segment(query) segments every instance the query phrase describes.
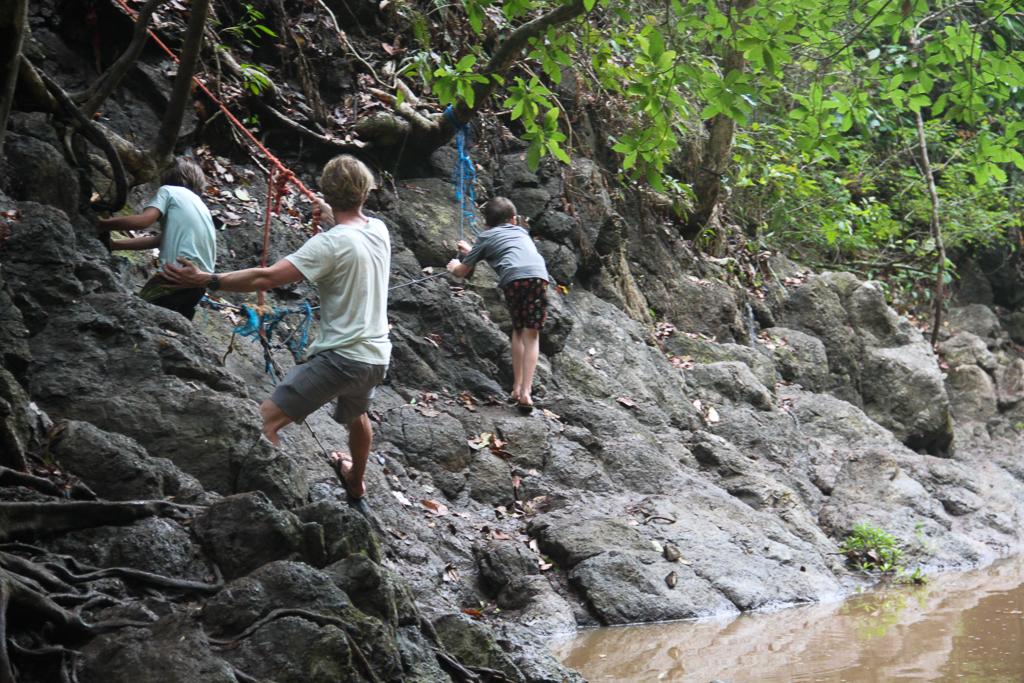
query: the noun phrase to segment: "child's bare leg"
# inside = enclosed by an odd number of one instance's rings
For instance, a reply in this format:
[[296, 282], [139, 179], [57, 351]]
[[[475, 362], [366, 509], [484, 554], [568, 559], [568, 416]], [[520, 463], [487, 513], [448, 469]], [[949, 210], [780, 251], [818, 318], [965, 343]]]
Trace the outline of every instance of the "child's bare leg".
[[518, 400], [522, 394], [523, 364], [524, 345], [523, 340], [522, 329], [514, 329], [511, 340], [511, 348], [514, 380], [511, 398]]
[[519, 331], [522, 348], [521, 365], [521, 379], [519, 397], [519, 402], [523, 404], [532, 404], [532, 382], [539, 355], [539, 340], [540, 330], [525, 328]]

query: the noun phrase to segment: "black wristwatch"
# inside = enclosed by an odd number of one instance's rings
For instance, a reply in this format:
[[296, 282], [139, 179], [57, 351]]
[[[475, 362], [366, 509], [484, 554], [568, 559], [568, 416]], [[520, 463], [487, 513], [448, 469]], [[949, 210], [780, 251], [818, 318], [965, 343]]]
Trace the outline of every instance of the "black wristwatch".
[[216, 291], [220, 289], [220, 284], [218, 275], [214, 272], [211, 276], [210, 282], [208, 283], [207, 288], [212, 291]]

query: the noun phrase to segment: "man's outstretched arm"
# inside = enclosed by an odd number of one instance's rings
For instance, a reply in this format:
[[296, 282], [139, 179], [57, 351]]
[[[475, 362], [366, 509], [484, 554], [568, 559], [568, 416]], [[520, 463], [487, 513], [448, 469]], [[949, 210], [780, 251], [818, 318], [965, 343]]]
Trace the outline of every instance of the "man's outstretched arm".
[[[222, 274], [218, 274], [219, 290], [233, 292], [251, 292], [264, 291], [305, 279], [297, 267], [285, 258], [269, 267], [263, 268], [251, 268]], [[196, 265], [187, 259], [178, 257], [180, 265], [164, 264], [162, 272], [164, 277], [179, 288], [195, 288], [208, 287], [214, 274], [201, 272]]]

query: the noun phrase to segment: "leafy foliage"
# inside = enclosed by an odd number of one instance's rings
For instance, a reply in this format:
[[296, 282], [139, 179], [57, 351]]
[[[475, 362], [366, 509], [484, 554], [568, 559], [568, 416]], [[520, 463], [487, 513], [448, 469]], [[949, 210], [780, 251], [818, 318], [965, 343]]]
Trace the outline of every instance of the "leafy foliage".
[[903, 552], [894, 537], [869, 523], [855, 525], [854, 532], [851, 536], [844, 540], [840, 547], [841, 551], [846, 554], [848, 560], [860, 571], [869, 572], [875, 571], [885, 573], [896, 571], [903, 559]]

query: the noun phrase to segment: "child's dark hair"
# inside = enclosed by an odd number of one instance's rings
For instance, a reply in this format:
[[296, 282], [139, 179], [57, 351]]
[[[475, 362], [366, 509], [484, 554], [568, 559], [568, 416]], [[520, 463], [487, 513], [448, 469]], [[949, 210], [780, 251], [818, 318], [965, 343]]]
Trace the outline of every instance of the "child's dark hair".
[[160, 184], [185, 187], [198, 195], [201, 194], [207, 183], [205, 175], [198, 163], [186, 157], [179, 157], [166, 169], [160, 175]]
[[516, 216], [517, 211], [515, 205], [508, 199], [504, 197], [495, 197], [487, 202], [482, 209], [487, 227], [494, 227], [510, 223], [512, 219]]

